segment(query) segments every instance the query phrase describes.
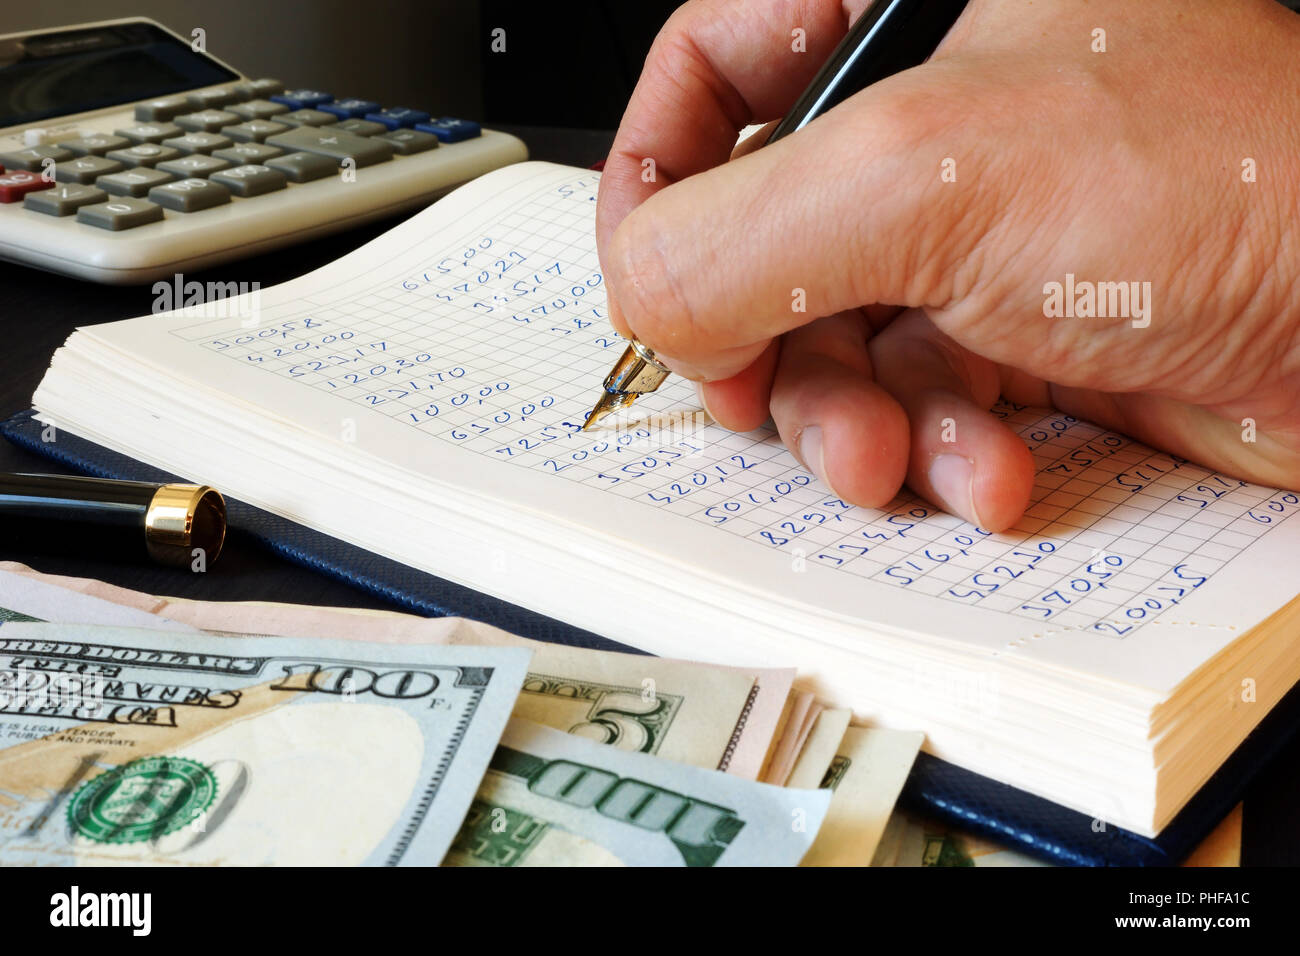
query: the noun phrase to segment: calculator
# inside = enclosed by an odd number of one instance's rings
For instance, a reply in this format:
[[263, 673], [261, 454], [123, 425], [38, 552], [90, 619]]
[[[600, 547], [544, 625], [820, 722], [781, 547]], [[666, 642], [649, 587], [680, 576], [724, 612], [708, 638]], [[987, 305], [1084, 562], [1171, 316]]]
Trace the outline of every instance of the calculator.
[[487, 171], [528, 158], [525, 145], [516, 137], [422, 107], [375, 102], [352, 90], [330, 91], [294, 88], [276, 78], [248, 78], [184, 38], [146, 18], [132, 18], [0, 37], [0, 258], [100, 283], [127, 284], [146, 282], [268, 251], [419, 207]]

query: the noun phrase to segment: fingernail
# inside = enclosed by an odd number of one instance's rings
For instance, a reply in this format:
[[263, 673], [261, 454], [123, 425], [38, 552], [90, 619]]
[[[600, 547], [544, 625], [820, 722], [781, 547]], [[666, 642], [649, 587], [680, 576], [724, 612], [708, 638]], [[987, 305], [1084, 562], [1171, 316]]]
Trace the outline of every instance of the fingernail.
[[833, 489], [827, 477], [824, 456], [822, 427], [813, 425], [803, 428], [800, 432], [798, 439], [798, 452], [800, 458], [808, 469], [833, 493]]
[[972, 461], [964, 456], [949, 453], [935, 456], [929, 465], [928, 478], [932, 489], [949, 511], [979, 526], [980, 522], [974, 500], [973, 483], [974, 473]]
[[704, 382], [695, 383], [697, 398], [701, 407], [712, 421], [717, 422], [717, 418], [708, 407], [704, 392]]

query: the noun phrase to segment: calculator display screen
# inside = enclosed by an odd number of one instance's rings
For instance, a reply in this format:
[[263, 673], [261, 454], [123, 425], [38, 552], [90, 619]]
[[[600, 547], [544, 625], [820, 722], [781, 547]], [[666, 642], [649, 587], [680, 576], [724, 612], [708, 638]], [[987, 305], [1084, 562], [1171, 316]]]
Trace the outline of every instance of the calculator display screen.
[[232, 80], [238, 75], [165, 31], [149, 23], [124, 23], [77, 30], [29, 34], [0, 41], [0, 128], [13, 126], [160, 96]]

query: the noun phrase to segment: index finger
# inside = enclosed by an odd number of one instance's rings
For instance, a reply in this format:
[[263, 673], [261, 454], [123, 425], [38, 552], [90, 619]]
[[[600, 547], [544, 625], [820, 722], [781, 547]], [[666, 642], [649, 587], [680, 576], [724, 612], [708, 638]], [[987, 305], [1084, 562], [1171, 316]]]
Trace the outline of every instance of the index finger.
[[631, 210], [666, 185], [727, 161], [742, 127], [777, 118], [790, 107], [870, 0], [695, 0], [676, 11], [655, 40], [624, 115], [602, 174], [596, 221], [598, 246], [602, 251], [616, 227]]

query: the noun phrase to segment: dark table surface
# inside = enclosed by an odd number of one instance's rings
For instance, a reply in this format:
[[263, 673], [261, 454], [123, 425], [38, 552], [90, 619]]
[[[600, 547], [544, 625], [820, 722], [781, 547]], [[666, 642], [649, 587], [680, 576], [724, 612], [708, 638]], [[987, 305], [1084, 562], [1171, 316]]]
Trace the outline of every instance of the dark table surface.
[[[7, 345], [0, 355], [0, 419], [26, 409], [55, 349], [79, 326], [134, 317], [149, 313], [152, 300], [148, 287], [101, 286], [0, 262], [0, 330]], [[197, 574], [150, 565], [114, 563], [92, 555], [61, 556], [18, 553], [0, 539], [0, 560], [18, 560], [45, 572], [94, 578], [143, 592], [205, 600], [266, 600], [321, 605], [386, 608], [388, 603], [329, 578], [291, 564], [240, 540], [231, 542], [207, 573]], [[1300, 864], [1300, 744], [1298, 737], [1264, 768], [1247, 793], [1243, 818], [1243, 862], [1249, 865]], [[327, 264], [397, 224], [399, 217], [192, 276], [200, 281], [258, 281], [265, 288]], [[603, 131], [502, 127], [526, 141], [532, 158], [585, 167], [605, 157], [614, 134]], [[59, 465], [0, 440], [0, 471], [65, 472]]]

